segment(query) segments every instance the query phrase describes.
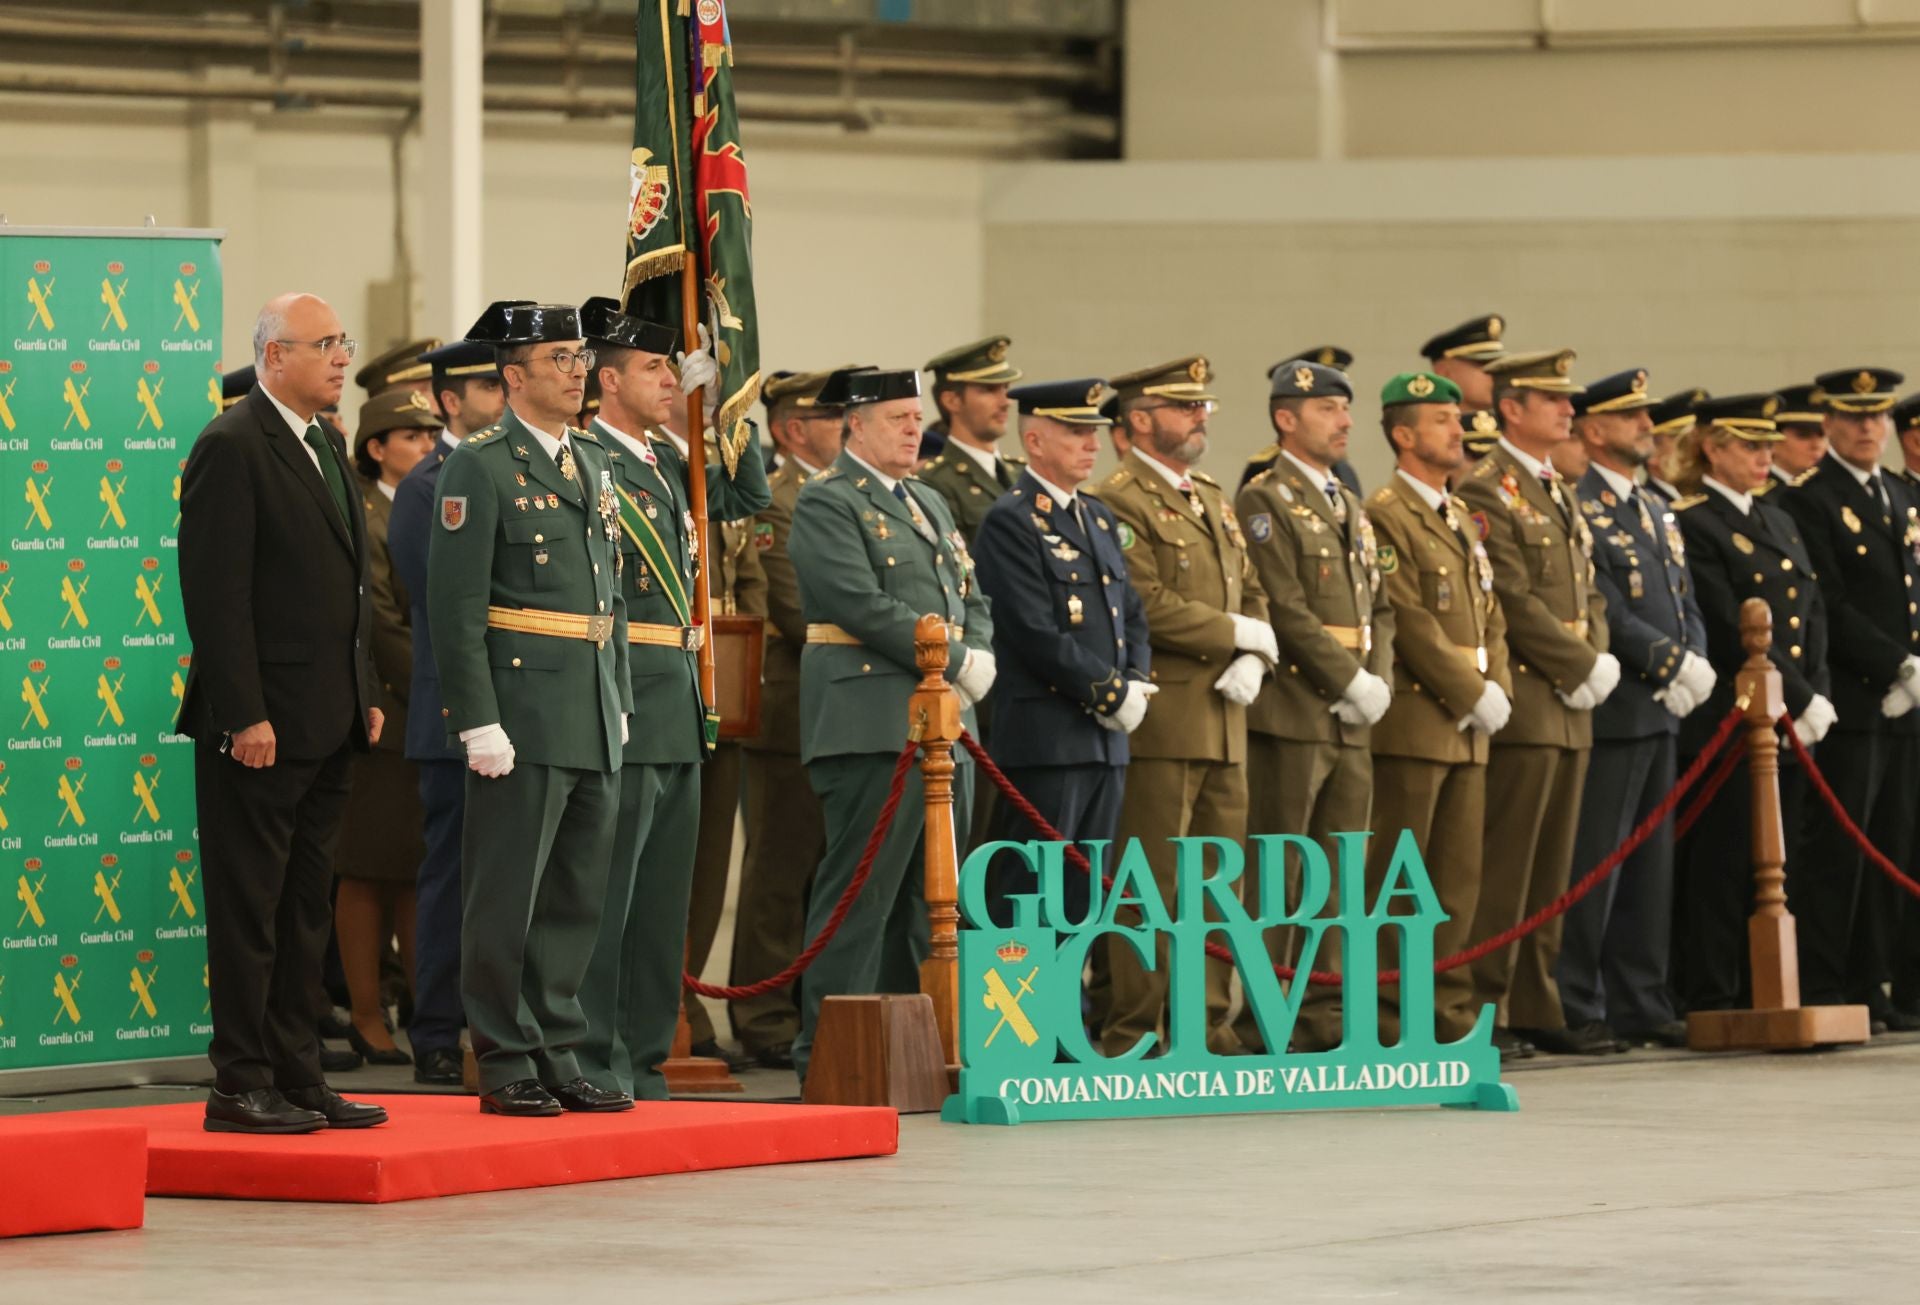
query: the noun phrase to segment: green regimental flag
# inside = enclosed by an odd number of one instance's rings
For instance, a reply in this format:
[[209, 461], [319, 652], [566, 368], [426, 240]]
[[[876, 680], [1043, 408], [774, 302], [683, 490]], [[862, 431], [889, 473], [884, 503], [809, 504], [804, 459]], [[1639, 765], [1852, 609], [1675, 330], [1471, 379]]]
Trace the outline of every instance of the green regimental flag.
[[711, 333], [718, 372], [719, 403], [714, 432], [730, 476], [751, 437], [746, 415], [758, 398], [761, 381], [752, 270], [751, 206], [734, 100], [731, 41], [722, 0], [638, 0], [636, 100], [623, 302], [628, 312], [662, 323], [682, 322], [681, 277], [691, 251], [701, 288], [700, 317]]

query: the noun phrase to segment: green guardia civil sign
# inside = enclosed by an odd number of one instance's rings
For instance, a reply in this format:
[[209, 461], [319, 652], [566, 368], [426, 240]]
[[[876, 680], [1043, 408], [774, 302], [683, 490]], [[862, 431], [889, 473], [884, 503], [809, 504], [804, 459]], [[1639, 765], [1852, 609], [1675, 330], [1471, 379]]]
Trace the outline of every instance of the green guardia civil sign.
[[[1445, 919], [1412, 834], [1402, 831], [1377, 891], [1365, 891], [1366, 833], [1340, 833], [1322, 843], [1295, 835], [1255, 835], [1242, 844], [1215, 837], [1177, 837], [1151, 852], [1171, 861], [1171, 897], [1159, 889], [1147, 849], [1134, 839], [1118, 849], [1106, 841], [1080, 844], [1093, 869], [1091, 905], [1082, 920], [1068, 918], [1063, 889], [1070, 875], [1063, 842], [988, 843], [968, 856], [960, 881], [960, 905], [967, 925], [959, 939], [961, 1074], [941, 1116], [952, 1122], [1009, 1124], [1041, 1120], [1421, 1105], [1516, 1110], [1514, 1091], [1500, 1081], [1490, 1006], [1463, 1040], [1440, 1042], [1433, 1023], [1433, 930]], [[1326, 1052], [1219, 1056], [1206, 1050], [1206, 944], [1215, 940], [1230, 949], [1266, 1046], [1287, 1048], [1308, 990], [1306, 982], [1282, 983], [1273, 971], [1262, 935], [1279, 926], [1300, 931], [1303, 974], [1340, 939], [1343, 1040]], [[1088, 1042], [1082, 1021], [1081, 976], [1092, 946], [1129, 946], [1149, 969], [1161, 954], [1170, 972], [1166, 1040], [1148, 1033], [1125, 1055], [1107, 1057]], [[986, 867], [996, 855], [1022, 857], [1037, 875], [1038, 892], [1013, 897], [1013, 927], [994, 926], [985, 899]], [[1405, 975], [1396, 994], [1402, 1015], [1398, 1040], [1383, 1042], [1379, 1025], [1381, 941], [1391, 935]], [[1249, 916], [1236, 889], [1242, 877], [1258, 877], [1263, 914]]]
[[0, 707], [11, 706], [0, 764], [0, 1071], [203, 1055], [210, 1035], [191, 744], [172, 729], [190, 655], [179, 600], [177, 549], [179, 477], [191, 443], [218, 409], [221, 285], [218, 241], [209, 235], [136, 231], [60, 232], [0, 227]]

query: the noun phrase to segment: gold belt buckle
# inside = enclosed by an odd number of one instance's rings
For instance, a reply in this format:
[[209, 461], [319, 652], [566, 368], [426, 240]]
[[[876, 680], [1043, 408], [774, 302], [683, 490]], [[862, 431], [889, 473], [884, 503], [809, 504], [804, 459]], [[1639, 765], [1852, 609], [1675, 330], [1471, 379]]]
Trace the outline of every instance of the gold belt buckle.
[[587, 615], [585, 638], [603, 648], [611, 638], [613, 627], [613, 618], [611, 614]]

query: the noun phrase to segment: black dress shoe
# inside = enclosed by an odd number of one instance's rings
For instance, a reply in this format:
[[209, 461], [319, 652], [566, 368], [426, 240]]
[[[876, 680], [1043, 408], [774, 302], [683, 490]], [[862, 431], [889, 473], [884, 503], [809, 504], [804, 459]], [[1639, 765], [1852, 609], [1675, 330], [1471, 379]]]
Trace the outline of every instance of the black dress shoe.
[[1591, 1021], [1574, 1027], [1559, 1029], [1529, 1029], [1515, 1030], [1540, 1049], [1553, 1054], [1570, 1055], [1607, 1055], [1626, 1050], [1612, 1032], [1600, 1021]]
[[563, 1111], [562, 1103], [536, 1080], [526, 1079], [511, 1082], [492, 1092], [482, 1094], [479, 1100], [480, 1112], [519, 1117], [544, 1117], [560, 1115]]
[[413, 1064], [412, 1057], [399, 1048], [381, 1049], [373, 1047], [357, 1028], [349, 1026], [347, 1040], [357, 1054], [370, 1065], [396, 1066]]
[[1497, 1028], [1493, 1031], [1492, 1042], [1499, 1052], [1502, 1063], [1535, 1057], [1536, 1049], [1530, 1042], [1507, 1029]]
[[730, 1073], [738, 1073], [753, 1068], [754, 1060], [743, 1053], [738, 1053], [724, 1047], [714, 1039], [710, 1039], [689, 1047], [689, 1056], [700, 1058], [718, 1059], [725, 1063]]
[[322, 1045], [319, 1050], [318, 1057], [320, 1068], [324, 1074], [344, 1073], [361, 1068], [364, 1062], [358, 1052], [346, 1049], [334, 1049]]
[[561, 1085], [544, 1085], [546, 1090], [565, 1110], [590, 1113], [614, 1113], [632, 1110], [635, 1105], [633, 1098], [621, 1091], [600, 1089], [582, 1076]]
[[314, 1132], [328, 1127], [327, 1117], [317, 1111], [296, 1106], [274, 1088], [261, 1088], [235, 1094], [225, 1093], [216, 1088], [210, 1091], [203, 1124], [204, 1131], [212, 1132], [275, 1134], [298, 1134]]
[[1683, 1020], [1671, 1020], [1649, 1028], [1622, 1032], [1618, 1037], [1630, 1046], [1656, 1046], [1668, 1048], [1685, 1048], [1688, 1044], [1687, 1026]]
[[762, 1068], [777, 1070], [790, 1070], [794, 1068], [791, 1041], [784, 1041], [760, 1049], [752, 1053], [754, 1062]]
[[413, 1077], [416, 1082], [428, 1085], [457, 1087], [462, 1085], [462, 1059], [458, 1048], [429, 1050], [416, 1059]]
[[1902, 1033], [1920, 1031], [1920, 1013], [1898, 1007], [1892, 1007], [1886, 1013], [1884, 1021], [1890, 1031]]
[[281, 1094], [293, 1105], [321, 1114], [331, 1128], [348, 1129], [370, 1127], [387, 1122], [389, 1113], [382, 1107], [349, 1101], [323, 1083], [307, 1087], [284, 1089]]
[[1870, 1016], [1870, 1035], [1877, 1037], [1886, 1034], [1889, 1030], [1889, 1025], [1885, 1019], [1875, 1016]]

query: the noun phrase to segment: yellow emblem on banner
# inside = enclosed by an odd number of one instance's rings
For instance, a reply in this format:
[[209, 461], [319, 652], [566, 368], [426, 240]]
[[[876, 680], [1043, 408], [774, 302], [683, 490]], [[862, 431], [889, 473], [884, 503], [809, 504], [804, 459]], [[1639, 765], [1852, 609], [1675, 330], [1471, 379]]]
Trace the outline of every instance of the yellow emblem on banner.
[[[40, 284], [36, 276], [30, 275], [27, 281], [26, 292], [30, 310], [28, 325], [29, 330], [38, 329], [51, 333], [56, 327], [51, 313], [50, 302], [56, 279], [49, 276], [44, 285]], [[50, 266], [43, 260], [36, 264], [36, 270], [44, 276]]]
[[[1016, 977], [1017, 992], [1010, 988], [999, 970], [987, 969], [984, 978], [985, 993], [981, 1001], [988, 1010], [997, 1012], [1000, 1018], [986, 1037], [983, 1045], [990, 1046], [1002, 1028], [1011, 1028], [1016, 1038], [1025, 1046], [1033, 1046], [1038, 1040], [1039, 1034], [1020, 1004], [1021, 999], [1033, 993], [1033, 981], [1040, 969], [1036, 966], [1023, 977]], [[1007, 963], [1016, 964], [1026, 958], [1029, 949], [1017, 942], [1011, 942], [998, 949], [996, 954]]]
[[76, 1026], [82, 1022], [77, 997], [83, 973], [76, 969], [70, 982], [65, 974], [56, 971], [54, 976], [53, 991], [58, 1003], [53, 1022], [57, 1025], [63, 1016]]

